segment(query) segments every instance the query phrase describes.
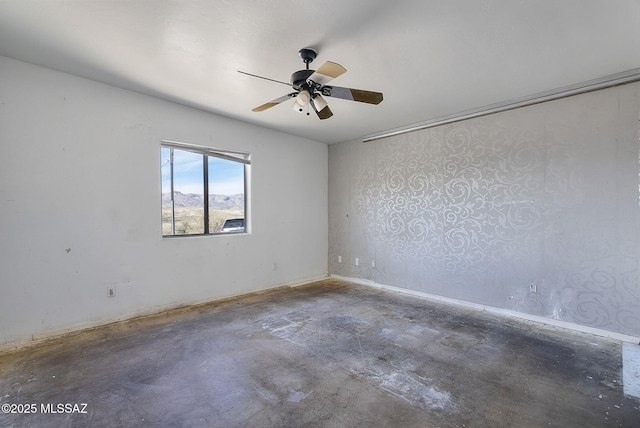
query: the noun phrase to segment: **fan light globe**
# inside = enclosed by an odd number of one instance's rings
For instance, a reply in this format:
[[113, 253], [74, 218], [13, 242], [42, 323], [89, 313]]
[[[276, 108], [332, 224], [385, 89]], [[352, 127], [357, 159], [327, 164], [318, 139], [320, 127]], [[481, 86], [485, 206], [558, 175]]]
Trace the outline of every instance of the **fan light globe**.
[[302, 112], [303, 110], [303, 106], [302, 106], [299, 104], [298, 104], [297, 100], [295, 100], [292, 106], [293, 110], [297, 112]]
[[324, 109], [328, 104], [325, 100], [321, 95], [317, 94], [313, 99], [314, 104], [317, 111], [320, 111]]
[[305, 106], [309, 104], [311, 97], [310, 93], [306, 90], [302, 90], [296, 97], [296, 102], [302, 106]]

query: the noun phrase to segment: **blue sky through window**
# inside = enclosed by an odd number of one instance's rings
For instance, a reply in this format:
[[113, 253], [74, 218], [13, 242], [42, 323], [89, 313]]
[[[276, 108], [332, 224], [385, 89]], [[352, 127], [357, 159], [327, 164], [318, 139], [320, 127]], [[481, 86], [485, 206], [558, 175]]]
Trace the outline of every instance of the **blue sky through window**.
[[[244, 164], [214, 157], [209, 157], [209, 194], [230, 195], [244, 193]], [[203, 186], [202, 155], [182, 150], [174, 149], [174, 190], [186, 194], [191, 193], [202, 194]], [[170, 193], [170, 177], [169, 148], [163, 147], [161, 151], [162, 193]]]

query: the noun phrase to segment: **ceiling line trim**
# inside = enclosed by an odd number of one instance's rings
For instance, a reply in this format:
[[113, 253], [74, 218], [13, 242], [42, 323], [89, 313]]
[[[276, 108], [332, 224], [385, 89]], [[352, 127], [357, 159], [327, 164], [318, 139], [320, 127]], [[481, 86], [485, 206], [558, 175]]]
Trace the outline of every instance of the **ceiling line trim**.
[[575, 84], [514, 99], [464, 111], [429, 120], [366, 135], [361, 138], [364, 143], [415, 131], [460, 121], [545, 102], [580, 94], [633, 82], [640, 81], [640, 67], [630, 70]]

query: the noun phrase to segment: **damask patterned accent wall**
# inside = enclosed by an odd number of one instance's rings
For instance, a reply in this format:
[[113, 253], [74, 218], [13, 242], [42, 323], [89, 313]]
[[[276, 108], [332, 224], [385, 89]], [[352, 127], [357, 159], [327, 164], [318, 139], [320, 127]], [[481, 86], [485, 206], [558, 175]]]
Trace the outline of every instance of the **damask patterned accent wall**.
[[[640, 335], [640, 200], [639, 155], [640, 83], [634, 83], [366, 143], [352, 141], [329, 146], [329, 273], [531, 314], [625, 334]], [[530, 292], [530, 284], [535, 284], [537, 292]]]

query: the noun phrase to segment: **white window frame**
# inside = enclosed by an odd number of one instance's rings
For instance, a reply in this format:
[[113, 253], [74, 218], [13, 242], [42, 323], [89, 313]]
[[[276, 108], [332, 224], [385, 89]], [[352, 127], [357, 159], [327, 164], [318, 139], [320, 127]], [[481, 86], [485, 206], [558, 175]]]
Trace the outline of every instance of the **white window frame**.
[[[171, 234], [166, 235], [162, 234], [163, 238], [172, 238], [179, 237], [229, 235], [228, 233], [213, 232], [209, 231], [209, 204], [208, 189], [209, 185], [208, 172], [208, 166], [207, 157], [214, 157], [244, 164], [244, 211], [245, 227], [243, 232], [235, 232], [232, 234], [247, 234], [250, 230], [250, 220], [249, 209], [250, 201], [249, 192], [251, 155], [248, 153], [219, 149], [167, 140], [161, 140], [161, 150], [168, 147], [171, 151], [171, 157], [170, 166], [171, 170], [170, 177], [171, 183], [170, 187], [171, 197]], [[181, 150], [203, 155], [203, 174], [204, 232], [191, 234], [175, 234], [175, 227], [174, 185], [173, 162], [173, 149]], [[162, 214], [161, 216], [161, 234], [162, 232]]]

